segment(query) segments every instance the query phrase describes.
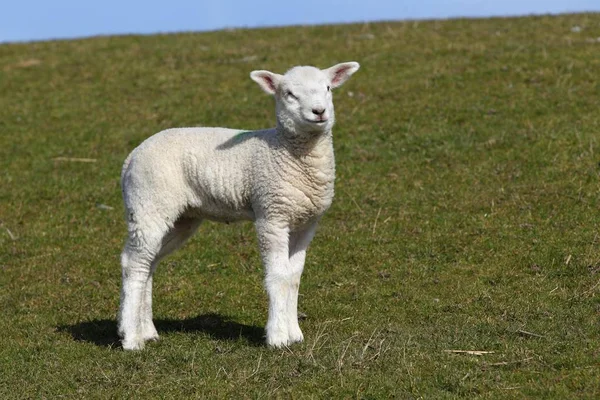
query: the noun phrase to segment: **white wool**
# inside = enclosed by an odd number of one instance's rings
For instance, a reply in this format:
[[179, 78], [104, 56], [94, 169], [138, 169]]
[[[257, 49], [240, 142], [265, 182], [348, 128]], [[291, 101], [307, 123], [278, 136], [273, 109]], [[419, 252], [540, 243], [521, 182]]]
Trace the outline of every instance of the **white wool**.
[[297, 296], [307, 248], [314, 235], [318, 221], [330, 205], [334, 194], [335, 165], [331, 130], [335, 121], [331, 90], [340, 85], [360, 68], [356, 62], [338, 64], [326, 70], [309, 67], [294, 67], [284, 75], [263, 71], [253, 71], [251, 76], [266, 92], [275, 96], [277, 128], [255, 131], [220, 128], [179, 128], [165, 130], [147, 139], [129, 155], [124, 164], [121, 178], [129, 236], [121, 257], [123, 280], [119, 318], [119, 328], [124, 350], [143, 349], [145, 341], [159, 339], [152, 321], [152, 275], [160, 259], [179, 247], [192, 235], [203, 219], [227, 222], [250, 220], [255, 223], [260, 251], [266, 274], [265, 284], [269, 299], [269, 312], [266, 333], [267, 344], [278, 348], [304, 339], [297, 318]]

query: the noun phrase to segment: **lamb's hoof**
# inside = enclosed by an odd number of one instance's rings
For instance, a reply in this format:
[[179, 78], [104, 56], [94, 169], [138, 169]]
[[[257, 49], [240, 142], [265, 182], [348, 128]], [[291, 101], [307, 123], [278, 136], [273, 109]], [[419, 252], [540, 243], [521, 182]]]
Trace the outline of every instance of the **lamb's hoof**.
[[288, 340], [289, 344], [301, 342], [303, 342], [304, 339], [303, 334], [298, 325], [289, 329], [289, 338]]
[[272, 332], [268, 332], [266, 339], [267, 346], [274, 348], [283, 348], [288, 346], [289, 342], [289, 337], [288, 333], [282, 330]]
[[149, 327], [145, 328], [143, 332], [142, 337], [144, 341], [157, 341], [159, 340], [159, 336], [154, 326]]
[[149, 341], [154, 342], [159, 341], [160, 337], [159, 337], [158, 333], [155, 332], [155, 333], [147, 335], [144, 335], [144, 341]]
[[139, 338], [129, 339], [124, 339], [122, 342], [122, 346], [124, 350], [129, 351], [136, 351], [143, 350], [145, 345], [144, 340], [138, 337]]

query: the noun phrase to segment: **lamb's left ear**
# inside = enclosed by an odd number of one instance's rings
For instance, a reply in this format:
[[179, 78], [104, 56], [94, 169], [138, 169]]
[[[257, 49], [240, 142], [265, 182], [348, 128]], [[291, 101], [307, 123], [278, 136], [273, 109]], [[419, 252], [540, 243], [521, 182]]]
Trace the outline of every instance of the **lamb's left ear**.
[[347, 62], [343, 63], [340, 63], [322, 71], [329, 77], [331, 83], [331, 87], [334, 88], [341, 86], [349, 77], [357, 71], [360, 67], [359, 63], [355, 62]]
[[253, 71], [250, 75], [251, 79], [258, 83], [261, 88], [267, 93], [273, 95], [275, 94], [280, 81], [282, 77], [281, 75], [273, 73], [269, 71], [263, 70], [259, 70], [257, 71]]

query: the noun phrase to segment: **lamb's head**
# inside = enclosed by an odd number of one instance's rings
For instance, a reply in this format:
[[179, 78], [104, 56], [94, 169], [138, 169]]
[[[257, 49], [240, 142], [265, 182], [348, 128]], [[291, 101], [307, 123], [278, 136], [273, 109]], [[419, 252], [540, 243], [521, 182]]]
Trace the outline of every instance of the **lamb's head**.
[[267, 71], [253, 71], [250, 75], [253, 80], [257, 82], [264, 91], [274, 96], [276, 101], [276, 112], [278, 126], [282, 127], [287, 134], [298, 135], [317, 135], [331, 130], [335, 121], [331, 90], [341, 85], [355, 72], [359, 69], [359, 64], [355, 62], [345, 62], [323, 70], [309, 66], [298, 66], [291, 69], [283, 75], [277, 74]]

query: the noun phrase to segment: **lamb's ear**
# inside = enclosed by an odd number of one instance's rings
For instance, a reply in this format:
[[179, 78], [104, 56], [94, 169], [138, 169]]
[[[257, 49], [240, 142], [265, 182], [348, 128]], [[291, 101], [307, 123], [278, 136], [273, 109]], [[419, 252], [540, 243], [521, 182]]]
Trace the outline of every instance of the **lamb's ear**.
[[259, 70], [257, 71], [253, 71], [250, 75], [251, 79], [258, 83], [261, 88], [267, 93], [273, 95], [275, 94], [280, 81], [282, 77], [281, 75], [273, 73], [269, 71], [263, 70]]
[[357, 71], [360, 67], [359, 63], [355, 62], [348, 62], [335, 65], [322, 71], [328, 75], [331, 83], [331, 87], [334, 88], [341, 86], [349, 77]]

